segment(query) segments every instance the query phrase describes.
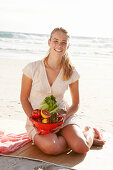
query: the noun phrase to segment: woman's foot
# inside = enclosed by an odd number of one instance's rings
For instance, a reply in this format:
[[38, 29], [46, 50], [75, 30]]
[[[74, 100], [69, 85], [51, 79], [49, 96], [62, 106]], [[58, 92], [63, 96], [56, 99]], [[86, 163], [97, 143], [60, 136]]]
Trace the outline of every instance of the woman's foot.
[[92, 130], [93, 134], [94, 132], [94, 136], [93, 145], [96, 146], [103, 146], [105, 143], [105, 141], [104, 141], [102, 136], [99, 131], [95, 128], [92, 128], [88, 126], [86, 126], [83, 131], [84, 136], [86, 137], [89, 130]]
[[93, 142], [93, 146], [103, 146], [105, 143], [105, 141], [101, 139], [102, 140], [94, 138]]
[[104, 139], [103, 141], [103, 137], [102, 134], [95, 128], [93, 128], [93, 129], [95, 133], [94, 140], [93, 141], [93, 145], [98, 146], [103, 146], [105, 143]]

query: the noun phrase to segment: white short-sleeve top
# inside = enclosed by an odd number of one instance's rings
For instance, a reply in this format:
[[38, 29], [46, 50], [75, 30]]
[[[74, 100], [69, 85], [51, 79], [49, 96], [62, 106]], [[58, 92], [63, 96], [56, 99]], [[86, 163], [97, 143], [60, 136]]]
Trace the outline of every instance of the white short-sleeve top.
[[65, 104], [63, 100], [64, 94], [65, 92], [68, 88], [69, 84], [70, 84], [78, 80], [79, 79], [79, 75], [75, 68], [73, 72], [73, 73], [70, 79], [66, 81], [63, 81], [62, 78], [63, 72], [62, 67], [56, 79], [53, 83], [51, 87], [50, 84], [49, 84], [46, 72], [45, 66], [43, 60], [40, 60], [30, 63], [24, 67], [23, 72], [25, 75], [31, 79], [32, 79], [32, 86], [29, 98], [29, 100], [31, 104], [33, 109], [37, 109], [40, 105], [44, 99], [44, 98], [48, 96], [53, 95], [55, 96], [58, 103], [60, 107], [60, 108], [65, 109]]

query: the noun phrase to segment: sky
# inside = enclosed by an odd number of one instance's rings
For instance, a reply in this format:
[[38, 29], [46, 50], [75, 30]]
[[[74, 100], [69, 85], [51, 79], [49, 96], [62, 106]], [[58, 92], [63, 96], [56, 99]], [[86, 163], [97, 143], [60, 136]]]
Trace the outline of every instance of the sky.
[[56, 27], [63, 27], [73, 36], [99, 37], [108, 37], [113, 38], [113, 21], [112, 16], [113, 18], [112, 0], [0, 0], [0, 31], [22, 32], [33, 33], [50, 34], [51, 31]]

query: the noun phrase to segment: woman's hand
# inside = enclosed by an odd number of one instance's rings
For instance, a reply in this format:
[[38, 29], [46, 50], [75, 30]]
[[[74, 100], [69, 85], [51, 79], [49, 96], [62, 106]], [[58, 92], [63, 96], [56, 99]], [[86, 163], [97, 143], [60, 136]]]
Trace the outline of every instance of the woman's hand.
[[60, 109], [58, 113], [62, 116], [64, 121], [65, 121], [67, 117], [66, 118], [67, 112], [65, 111], [66, 110]]
[[57, 128], [53, 130], [53, 133], [56, 133], [60, 131], [60, 129], [64, 128], [63, 127], [63, 124], [61, 125], [57, 127], [55, 127]]

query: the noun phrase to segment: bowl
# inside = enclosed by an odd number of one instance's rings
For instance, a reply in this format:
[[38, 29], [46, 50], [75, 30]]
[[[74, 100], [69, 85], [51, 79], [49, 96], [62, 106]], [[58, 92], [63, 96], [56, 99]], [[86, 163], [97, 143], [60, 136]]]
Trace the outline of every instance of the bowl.
[[62, 125], [63, 123], [63, 118], [64, 117], [60, 116], [60, 120], [58, 122], [54, 123], [44, 123], [40, 122], [33, 118], [32, 117], [31, 115], [29, 118], [31, 122], [32, 121], [34, 125], [37, 129], [37, 131], [41, 133], [41, 134], [45, 134], [53, 132], [57, 127]]

